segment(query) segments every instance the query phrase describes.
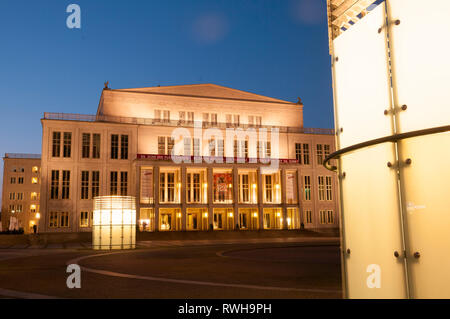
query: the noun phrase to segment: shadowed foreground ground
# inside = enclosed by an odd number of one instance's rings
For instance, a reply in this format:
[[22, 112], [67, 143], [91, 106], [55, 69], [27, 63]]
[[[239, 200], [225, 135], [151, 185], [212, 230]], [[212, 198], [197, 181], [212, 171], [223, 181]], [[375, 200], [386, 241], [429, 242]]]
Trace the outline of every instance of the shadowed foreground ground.
[[[210, 241], [206, 243], [160, 243], [144, 242], [139, 245], [139, 250], [109, 254], [95, 252], [87, 249], [46, 249], [0, 250], [0, 296], [15, 297], [7, 291], [34, 293], [53, 297], [72, 298], [341, 298], [340, 263], [338, 241], [334, 238], [274, 240], [272, 242], [244, 241], [240, 243], [227, 243]], [[81, 289], [67, 289], [66, 284], [66, 264], [70, 261], [75, 262], [86, 268], [81, 272]], [[94, 255], [99, 255], [79, 260], [75, 259]]]

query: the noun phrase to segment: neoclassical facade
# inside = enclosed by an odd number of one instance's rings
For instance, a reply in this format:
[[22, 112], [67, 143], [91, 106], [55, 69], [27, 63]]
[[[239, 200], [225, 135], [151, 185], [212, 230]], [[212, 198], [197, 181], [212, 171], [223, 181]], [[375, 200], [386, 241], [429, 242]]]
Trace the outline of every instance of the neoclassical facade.
[[93, 197], [104, 195], [135, 195], [140, 231], [187, 231], [247, 229], [299, 229], [303, 223], [304, 228], [337, 228], [339, 224], [336, 175], [322, 167], [323, 158], [335, 150], [333, 129], [308, 129], [303, 127], [303, 106], [300, 102], [294, 103], [211, 84], [129, 89], [110, 89], [106, 87], [102, 92], [96, 115], [45, 113], [42, 121], [41, 208], [40, 232], [78, 232], [91, 230]]

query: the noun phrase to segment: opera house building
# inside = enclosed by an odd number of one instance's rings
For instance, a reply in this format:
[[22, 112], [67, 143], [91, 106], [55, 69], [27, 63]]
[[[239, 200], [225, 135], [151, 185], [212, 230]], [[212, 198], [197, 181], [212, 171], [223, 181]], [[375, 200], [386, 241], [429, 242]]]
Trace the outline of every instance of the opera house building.
[[42, 149], [40, 171], [40, 209], [39, 232], [73, 232], [92, 231], [93, 197], [105, 195], [126, 195], [136, 197], [137, 222], [141, 231], [196, 231], [339, 228], [337, 192], [337, 176], [322, 166], [323, 159], [335, 150], [334, 130], [305, 128], [303, 124], [303, 105], [301, 101], [290, 102], [211, 84], [127, 89], [111, 89], [106, 85], [102, 92], [96, 115], [45, 113], [42, 119]]

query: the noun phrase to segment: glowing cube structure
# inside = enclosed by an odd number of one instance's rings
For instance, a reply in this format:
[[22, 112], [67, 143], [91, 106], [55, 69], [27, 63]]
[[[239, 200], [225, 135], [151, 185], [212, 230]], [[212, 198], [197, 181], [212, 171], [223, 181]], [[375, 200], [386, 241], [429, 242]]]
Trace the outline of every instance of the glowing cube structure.
[[135, 197], [129, 196], [101, 196], [94, 198], [94, 205], [92, 235], [93, 240], [92, 244], [92, 248], [96, 250], [131, 249], [135, 249], [136, 225], [136, 216]]

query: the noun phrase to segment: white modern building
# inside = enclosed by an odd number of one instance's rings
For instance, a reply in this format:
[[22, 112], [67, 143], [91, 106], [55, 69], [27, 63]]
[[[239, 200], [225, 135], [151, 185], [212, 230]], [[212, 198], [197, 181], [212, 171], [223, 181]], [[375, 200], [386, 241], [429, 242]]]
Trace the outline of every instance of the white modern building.
[[104, 195], [122, 195], [135, 196], [139, 227], [142, 231], [227, 230], [285, 229], [314, 228], [338, 228], [339, 222], [336, 175], [323, 167], [322, 162], [326, 156], [335, 150], [334, 131], [330, 129], [308, 129], [303, 127], [303, 104], [289, 102], [212, 84], [128, 89], [103, 89], [96, 115], [45, 113], [42, 124], [41, 202], [40, 232], [72, 232], [91, 231], [92, 223], [93, 197]]

